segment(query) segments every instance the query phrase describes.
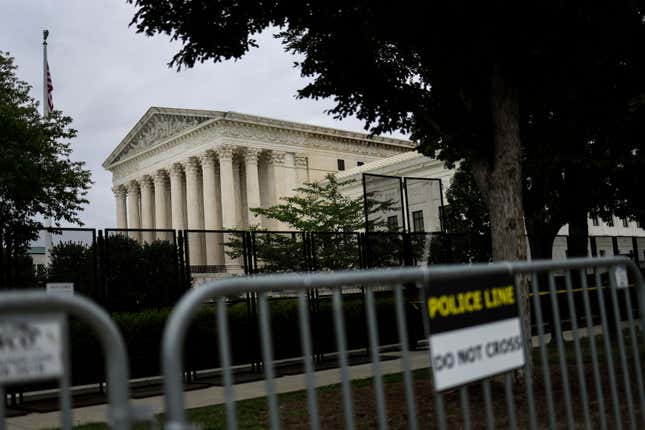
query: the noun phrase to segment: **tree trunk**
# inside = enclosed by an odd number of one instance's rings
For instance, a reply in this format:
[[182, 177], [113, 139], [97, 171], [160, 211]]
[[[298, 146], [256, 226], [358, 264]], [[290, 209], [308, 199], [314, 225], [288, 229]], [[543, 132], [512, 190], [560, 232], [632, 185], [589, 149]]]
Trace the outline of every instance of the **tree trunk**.
[[553, 244], [561, 225], [555, 225], [546, 222], [542, 219], [532, 219], [529, 216], [526, 220], [526, 226], [531, 255], [531, 260], [546, 259], [551, 259], [553, 251]]
[[569, 235], [567, 239], [568, 257], [588, 257], [588, 219], [586, 209], [580, 206], [576, 207], [571, 206], [569, 213]]
[[565, 169], [566, 187], [565, 202], [567, 220], [569, 228], [569, 235], [567, 239], [568, 257], [586, 257], [588, 254], [588, 215], [587, 200], [584, 195], [588, 190], [587, 184], [586, 169], [577, 163], [574, 163]]
[[529, 230], [529, 240], [531, 255], [531, 260], [548, 259], [552, 258], [553, 245], [556, 235], [534, 235]]
[[[520, 130], [519, 99], [518, 90], [511, 79], [505, 76], [499, 65], [493, 68], [491, 87], [492, 117], [494, 128], [493, 144], [494, 150], [491, 160], [473, 160], [473, 173], [479, 188], [487, 203], [490, 217], [493, 261], [510, 261], [527, 260], [527, 247], [522, 199], [521, 146]], [[531, 324], [528, 290], [528, 277], [521, 276], [518, 283], [518, 299], [524, 318], [522, 323], [527, 345], [530, 346]], [[526, 359], [530, 360], [530, 354]]]
[[473, 160], [473, 173], [479, 188], [487, 203], [490, 217], [493, 261], [526, 260], [527, 252], [522, 201], [521, 146], [519, 127], [519, 100], [517, 90], [510, 81], [505, 79], [496, 67], [492, 79], [492, 112], [494, 124], [494, 152], [491, 160]]

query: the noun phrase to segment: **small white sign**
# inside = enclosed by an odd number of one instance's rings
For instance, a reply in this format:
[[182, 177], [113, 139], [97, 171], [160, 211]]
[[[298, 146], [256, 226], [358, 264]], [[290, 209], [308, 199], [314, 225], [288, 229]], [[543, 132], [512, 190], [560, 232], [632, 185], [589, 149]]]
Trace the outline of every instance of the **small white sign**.
[[73, 295], [74, 293], [74, 284], [71, 282], [50, 282], [46, 284], [46, 290], [48, 294], [52, 294]]
[[616, 266], [615, 269], [615, 279], [617, 288], [627, 288], [628, 286], [628, 280], [627, 271], [625, 267], [626, 266]]
[[59, 318], [45, 319], [41, 317], [28, 318], [24, 317], [12, 317], [0, 320], [0, 384], [45, 379], [59, 378], [63, 371], [62, 348], [63, 320]]
[[435, 388], [438, 391], [449, 389], [523, 366], [525, 363], [521, 330], [519, 317], [442, 333], [430, 337], [430, 349]]
[[434, 377], [434, 391], [441, 391], [453, 388], [521, 367], [525, 365], [525, 356], [522, 330], [517, 299], [517, 293], [513, 277], [506, 274], [481, 276], [474, 279], [438, 281], [429, 283], [425, 291], [429, 329], [429, 345], [431, 365]]

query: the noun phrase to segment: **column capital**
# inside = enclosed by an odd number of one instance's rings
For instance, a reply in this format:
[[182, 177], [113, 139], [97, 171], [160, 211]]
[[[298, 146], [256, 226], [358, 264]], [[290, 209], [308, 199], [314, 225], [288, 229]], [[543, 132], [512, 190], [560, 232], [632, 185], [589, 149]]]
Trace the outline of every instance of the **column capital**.
[[235, 147], [231, 145], [225, 145], [218, 147], [216, 150], [218, 157], [220, 160], [225, 159], [232, 159], [234, 150], [235, 150]]
[[307, 165], [308, 160], [307, 156], [306, 156], [302, 154], [295, 154], [295, 163], [296, 167], [306, 167]]
[[269, 154], [268, 158], [268, 162], [269, 164], [278, 165], [283, 165], [285, 161], [285, 157], [286, 153], [282, 151], [271, 151]]
[[181, 177], [181, 176], [183, 172], [183, 168], [182, 164], [177, 162], [178, 163], [173, 163], [170, 169], [170, 176], [173, 177]]
[[198, 173], [200, 169], [200, 162], [198, 158], [199, 157], [190, 157], [182, 163], [185, 171], [187, 174], [190, 173]]
[[166, 169], [158, 169], [154, 174], [154, 181], [155, 185], [159, 185], [158, 186], [166, 184], [168, 179], [168, 173]]
[[215, 152], [212, 150], [208, 150], [203, 153], [199, 155], [200, 163], [201, 161], [202, 168], [214, 167], [215, 165]]
[[114, 194], [116, 198], [123, 198], [127, 195], [127, 191], [125, 186], [121, 185], [117, 185], [112, 187], [112, 191]]
[[127, 190], [128, 194], [135, 193], [139, 193], [139, 185], [138, 181], [134, 180], [128, 182], [125, 186]]
[[242, 156], [246, 163], [257, 163], [261, 152], [261, 150], [257, 148], [249, 147], [245, 147], [242, 152]]
[[146, 174], [147, 175], [143, 175], [139, 180], [139, 183], [141, 188], [149, 188], [153, 186], [153, 179], [150, 175]]

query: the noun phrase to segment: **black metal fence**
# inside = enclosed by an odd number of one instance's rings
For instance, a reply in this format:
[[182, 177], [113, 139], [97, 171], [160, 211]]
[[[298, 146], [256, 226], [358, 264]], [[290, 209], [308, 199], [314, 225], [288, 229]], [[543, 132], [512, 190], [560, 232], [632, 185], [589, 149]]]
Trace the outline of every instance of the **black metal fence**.
[[445, 232], [443, 211], [444, 205], [442, 180], [437, 178], [420, 178], [393, 176], [365, 173], [362, 177], [365, 224], [366, 231], [371, 232], [377, 231], [392, 232]]
[[[91, 297], [108, 308], [119, 308], [121, 300], [144, 303], [151, 297], [119, 297], [116, 291], [136, 289], [129, 284], [151, 282], [163, 285], [166, 290], [156, 291], [154, 300], [170, 305], [175, 294], [205, 279], [264, 273], [372, 268], [379, 267], [412, 266], [423, 264], [468, 263], [477, 262], [477, 254], [468, 236], [448, 233], [398, 232], [376, 231], [360, 232], [246, 231], [123, 229], [57, 228], [42, 231], [38, 239], [30, 244], [26, 252], [18, 252], [5, 244], [0, 255], [0, 288], [44, 286], [45, 282], [73, 282], [75, 290]], [[645, 237], [590, 236], [588, 249], [590, 256], [622, 255], [633, 259], [638, 267], [645, 268]], [[560, 236], [555, 239], [553, 258], [567, 257], [567, 236]]]
[[[5, 288], [45, 286], [46, 282], [73, 282], [75, 291], [92, 298], [108, 310], [123, 332], [131, 354], [133, 378], [159, 375], [158, 342], [170, 308], [175, 305], [179, 297], [192, 286], [207, 280], [264, 273], [324, 271], [447, 263], [474, 263], [473, 253], [467, 237], [442, 233], [364, 232], [209, 231], [199, 230], [67, 229], [63, 228], [45, 232], [32, 247], [29, 262], [31, 278], [20, 283], [14, 281], [24, 270], [10, 269], [16, 260], [3, 249], [0, 271]], [[249, 364], [254, 372], [261, 368], [261, 356], [257, 339], [258, 295], [249, 291], [243, 296], [228, 299], [232, 326], [241, 335], [235, 338], [235, 364]], [[328, 333], [331, 322], [332, 296], [329, 290], [312, 289], [307, 292], [307, 303], [311, 317], [314, 356], [319, 363], [325, 362], [326, 354], [333, 351], [333, 342]], [[209, 368], [216, 353], [211, 344], [201, 340], [209, 337], [213, 329], [214, 305], [206, 302], [198, 318], [195, 337], [188, 345], [187, 380], [192, 382], [197, 370]], [[99, 349], [87, 339], [84, 331], [72, 323], [72, 356], [88, 365], [75, 368], [73, 384], [83, 384], [104, 381], [100, 366], [100, 357], [92, 355]], [[365, 308], [365, 291], [361, 285], [341, 289], [346, 306], [346, 319], [351, 322], [352, 333], [349, 339], [351, 348], [368, 350]], [[589, 247], [591, 255], [629, 255], [642, 270], [645, 266], [645, 237], [591, 237]], [[286, 333], [293, 328], [290, 318], [298, 302], [285, 291], [270, 298], [277, 319], [271, 323]], [[404, 285], [405, 303], [409, 328], [421, 328], [418, 298], [413, 285]], [[547, 290], [540, 290], [536, 299], [543, 309], [543, 330], [552, 330], [555, 317], [549, 312], [551, 296]], [[556, 276], [554, 280], [560, 307], [566, 310], [568, 305], [564, 278]], [[282, 359], [294, 355], [287, 337], [277, 350]], [[566, 256], [566, 236], [557, 238], [555, 258]], [[387, 309], [386, 291], [375, 291], [377, 302]], [[575, 315], [561, 315], [562, 326], [575, 325]], [[422, 330], [408, 334], [412, 345], [423, 338]], [[593, 299], [590, 304], [592, 318], [598, 319], [597, 304]], [[574, 288], [574, 304], [582, 299]], [[44, 267], [36, 273], [33, 269], [33, 263]], [[608, 279], [604, 274], [600, 279], [606, 284]], [[539, 328], [534, 320], [534, 331]]]

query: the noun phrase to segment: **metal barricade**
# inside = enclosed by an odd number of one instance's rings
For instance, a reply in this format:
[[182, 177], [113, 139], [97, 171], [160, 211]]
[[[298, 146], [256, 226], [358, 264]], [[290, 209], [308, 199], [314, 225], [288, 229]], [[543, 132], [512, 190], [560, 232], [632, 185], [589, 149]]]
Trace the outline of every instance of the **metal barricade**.
[[[173, 311], [165, 329], [162, 348], [167, 428], [174, 430], [188, 429], [182, 387], [182, 350], [191, 319], [205, 300], [216, 299], [219, 353], [224, 387], [227, 429], [238, 428], [226, 303], [227, 296], [235, 296], [251, 291], [259, 294], [259, 326], [268, 409], [268, 422], [273, 430], [280, 428], [280, 412], [273, 362], [273, 343], [268, 296], [273, 291], [292, 290], [297, 298], [309, 424], [312, 429], [320, 429], [319, 401], [315, 379], [309, 316], [305, 293], [312, 288], [330, 288], [333, 296], [333, 321], [340, 371], [345, 429], [353, 429], [359, 424], [355, 420], [341, 287], [360, 285], [366, 288], [366, 314], [373, 380], [375, 411], [379, 429], [388, 428], [388, 410], [379, 346], [379, 333], [373, 287], [391, 285], [396, 317], [408, 428], [415, 429], [430, 423], [422, 423], [408, 350], [408, 326], [402, 286], [414, 284], [423, 292], [442, 282], [476, 283], [487, 277], [504, 276], [525, 287], [524, 306], [518, 306], [521, 321], [530, 310], [536, 336], [524, 334], [520, 348], [528, 359], [523, 367], [443, 391], [433, 390], [434, 411], [429, 418], [440, 428], [495, 428], [497, 424], [512, 428], [643, 428], [645, 424], [645, 393], [642, 367], [645, 319], [645, 287], [641, 273], [630, 259], [615, 257], [606, 258], [524, 262], [463, 266], [440, 266], [326, 273], [276, 275], [226, 279], [205, 285], [186, 294]], [[616, 277], [623, 268], [627, 269], [633, 286], [617, 285]], [[433, 331], [423, 304], [426, 337]], [[585, 350], [591, 355], [592, 373], [585, 368]], [[575, 357], [572, 363], [567, 360], [567, 355]]]
[[[129, 405], [128, 366], [128, 358], [123, 338], [108, 314], [91, 301], [79, 296], [69, 296], [58, 294], [47, 294], [41, 291], [14, 291], [0, 293], [0, 324], [2, 328], [0, 350], [1, 373], [0, 378], [0, 428], [5, 428], [5, 384], [37, 380], [59, 380], [60, 394], [61, 428], [70, 430], [73, 424], [72, 403], [70, 388], [70, 364], [66, 316], [76, 317], [91, 328], [100, 341], [105, 357], [109, 410], [107, 420], [112, 428], [128, 430], [136, 412]], [[53, 351], [44, 350], [43, 347], [31, 348], [34, 354], [32, 363], [22, 359], [22, 363], [16, 362], [15, 347], [19, 345], [28, 357], [28, 342], [34, 343], [34, 338], [29, 339], [24, 336], [36, 336], [40, 332], [49, 339], [43, 339]], [[45, 334], [42, 326], [36, 325], [40, 322], [49, 325], [49, 331]], [[11, 329], [14, 338], [6, 337]]]

